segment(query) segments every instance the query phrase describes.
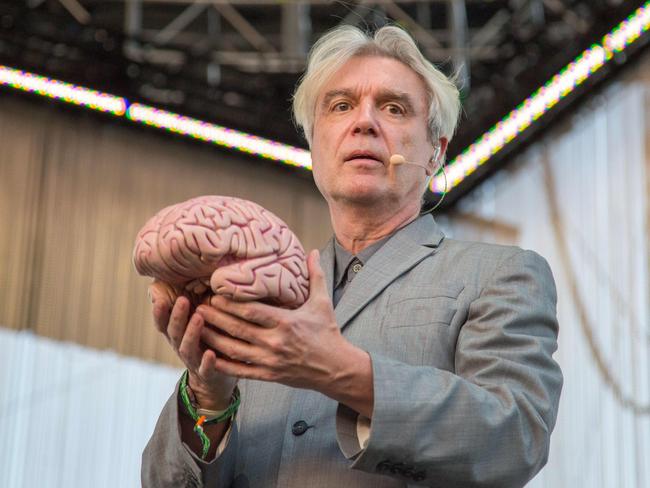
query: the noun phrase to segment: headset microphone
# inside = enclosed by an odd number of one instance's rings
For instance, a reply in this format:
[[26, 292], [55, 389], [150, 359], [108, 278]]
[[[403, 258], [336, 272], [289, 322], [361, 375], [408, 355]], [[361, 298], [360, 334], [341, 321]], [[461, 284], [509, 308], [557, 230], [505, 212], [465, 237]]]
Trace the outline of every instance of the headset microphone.
[[[427, 164], [413, 161], [407, 161], [403, 155], [399, 154], [394, 154], [390, 157], [389, 161], [392, 166], [395, 166], [405, 164], [411, 164], [419, 166], [428, 169]], [[440, 146], [436, 146], [432, 161], [437, 162], [439, 156], [440, 150]]]
[[437, 163], [440, 155], [441, 147], [440, 145], [436, 145], [434, 149], [433, 161]]
[[411, 164], [416, 165], [422, 167], [426, 169], [427, 168], [426, 164], [424, 164], [417, 162], [407, 161], [403, 155], [399, 154], [392, 154], [389, 160], [390, 164], [394, 166], [398, 165], [407, 164]]
[[[404, 164], [412, 164], [428, 169], [426, 164], [416, 162], [408, 161], [406, 159], [402, 154], [392, 154], [389, 160], [390, 166], [392, 167]], [[427, 210], [421, 210], [420, 215], [432, 212], [442, 203], [447, 192], [447, 178], [444, 169], [444, 160], [439, 170], [444, 175], [445, 187], [441, 197], [435, 205]], [[439, 145], [436, 145], [432, 161], [437, 164], [441, 149]]]

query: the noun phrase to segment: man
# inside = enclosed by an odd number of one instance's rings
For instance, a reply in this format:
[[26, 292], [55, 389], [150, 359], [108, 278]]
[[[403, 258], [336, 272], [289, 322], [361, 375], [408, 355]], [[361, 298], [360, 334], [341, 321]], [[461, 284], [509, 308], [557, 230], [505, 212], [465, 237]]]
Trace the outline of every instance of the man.
[[[143, 456], [143, 486], [322, 487], [397, 487], [416, 485], [444, 487], [522, 487], [546, 462], [562, 381], [560, 369], [551, 357], [558, 344], [553, 277], [545, 261], [536, 254], [516, 248], [462, 242], [444, 238], [430, 215], [419, 215], [421, 197], [452, 136], [459, 111], [458, 92], [450, 81], [422, 57], [409, 35], [395, 27], [383, 27], [372, 38], [348, 26], [329, 33], [314, 46], [306, 73], [295, 95], [294, 111], [311, 147], [315, 181], [329, 206], [335, 237], [322, 251], [309, 253], [310, 298], [302, 307], [292, 311], [258, 303], [236, 303], [219, 296], [189, 316], [189, 302], [181, 296], [172, 307], [153, 285], [154, 319], [188, 368], [188, 388], [174, 393], [166, 405]], [[197, 422], [197, 408], [216, 413], [216, 423]], [[407, 164], [391, 164], [391, 157], [399, 155]]]

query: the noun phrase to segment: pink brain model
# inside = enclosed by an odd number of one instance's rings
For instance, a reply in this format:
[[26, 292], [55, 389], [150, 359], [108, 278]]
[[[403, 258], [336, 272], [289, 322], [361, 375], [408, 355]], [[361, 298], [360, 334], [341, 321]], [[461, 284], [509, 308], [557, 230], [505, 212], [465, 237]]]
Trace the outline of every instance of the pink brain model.
[[309, 283], [304, 250], [298, 239], [282, 220], [264, 208], [250, 201], [227, 196], [201, 196], [163, 209], [148, 221], [137, 235], [133, 258], [136, 269], [142, 275], [150, 276], [165, 283], [172, 299], [181, 294], [189, 295], [195, 301], [202, 301], [213, 293], [227, 296], [239, 301], [260, 300], [292, 308], [298, 307], [307, 299]]

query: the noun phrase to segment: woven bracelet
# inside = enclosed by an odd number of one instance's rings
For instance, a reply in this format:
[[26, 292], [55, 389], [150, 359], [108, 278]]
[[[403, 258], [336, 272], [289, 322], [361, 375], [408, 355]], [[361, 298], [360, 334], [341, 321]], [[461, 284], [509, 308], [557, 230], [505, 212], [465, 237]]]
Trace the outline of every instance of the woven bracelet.
[[180, 393], [183, 404], [187, 412], [195, 422], [194, 429], [202, 443], [202, 452], [201, 459], [205, 460], [209, 451], [211, 443], [210, 438], [204, 433], [203, 424], [209, 424], [223, 422], [235, 416], [240, 404], [240, 393], [238, 387], [235, 387], [229, 406], [220, 416], [210, 420], [206, 420], [206, 416], [198, 414], [194, 405], [193, 405], [188, 392], [189, 387], [188, 382], [188, 370], [185, 370], [181, 378], [180, 388]]

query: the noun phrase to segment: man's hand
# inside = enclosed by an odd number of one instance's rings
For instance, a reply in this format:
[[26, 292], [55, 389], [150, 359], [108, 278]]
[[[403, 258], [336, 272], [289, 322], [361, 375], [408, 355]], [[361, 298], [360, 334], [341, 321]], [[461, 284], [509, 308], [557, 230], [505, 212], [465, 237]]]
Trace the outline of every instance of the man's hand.
[[149, 292], [153, 305], [153, 314], [156, 327], [166, 338], [189, 371], [189, 384], [192, 389], [201, 408], [219, 410], [227, 408], [237, 379], [223, 374], [215, 368], [216, 353], [201, 343], [201, 333], [204, 326], [204, 320], [200, 314], [194, 313], [189, 321], [190, 302], [184, 295], [176, 298], [172, 309], [172, 303], [168, 285], [155, 280], [149, 287]]
[[337, 323], [319, 260], [318, 251], [312, 251], [307, 258], [310, 281], [310, 297], [300, 308], [293, 310], [284, 309], [257, 302], [235, 302], [220, 296], [212, 297], [211, 306], [200, 305], [196, 311], [210, 325], [197, 329], [204, 343], [222, 353], [224, 357], [210, 356], [204, 367], [232, 377], [248, 378], [281, 383], [291, 386], [316, 390], [349, 406], [367, 417], [371, 417], [373, 401], [372, 370], [369, 355], [346, 340], [342, 335]]

